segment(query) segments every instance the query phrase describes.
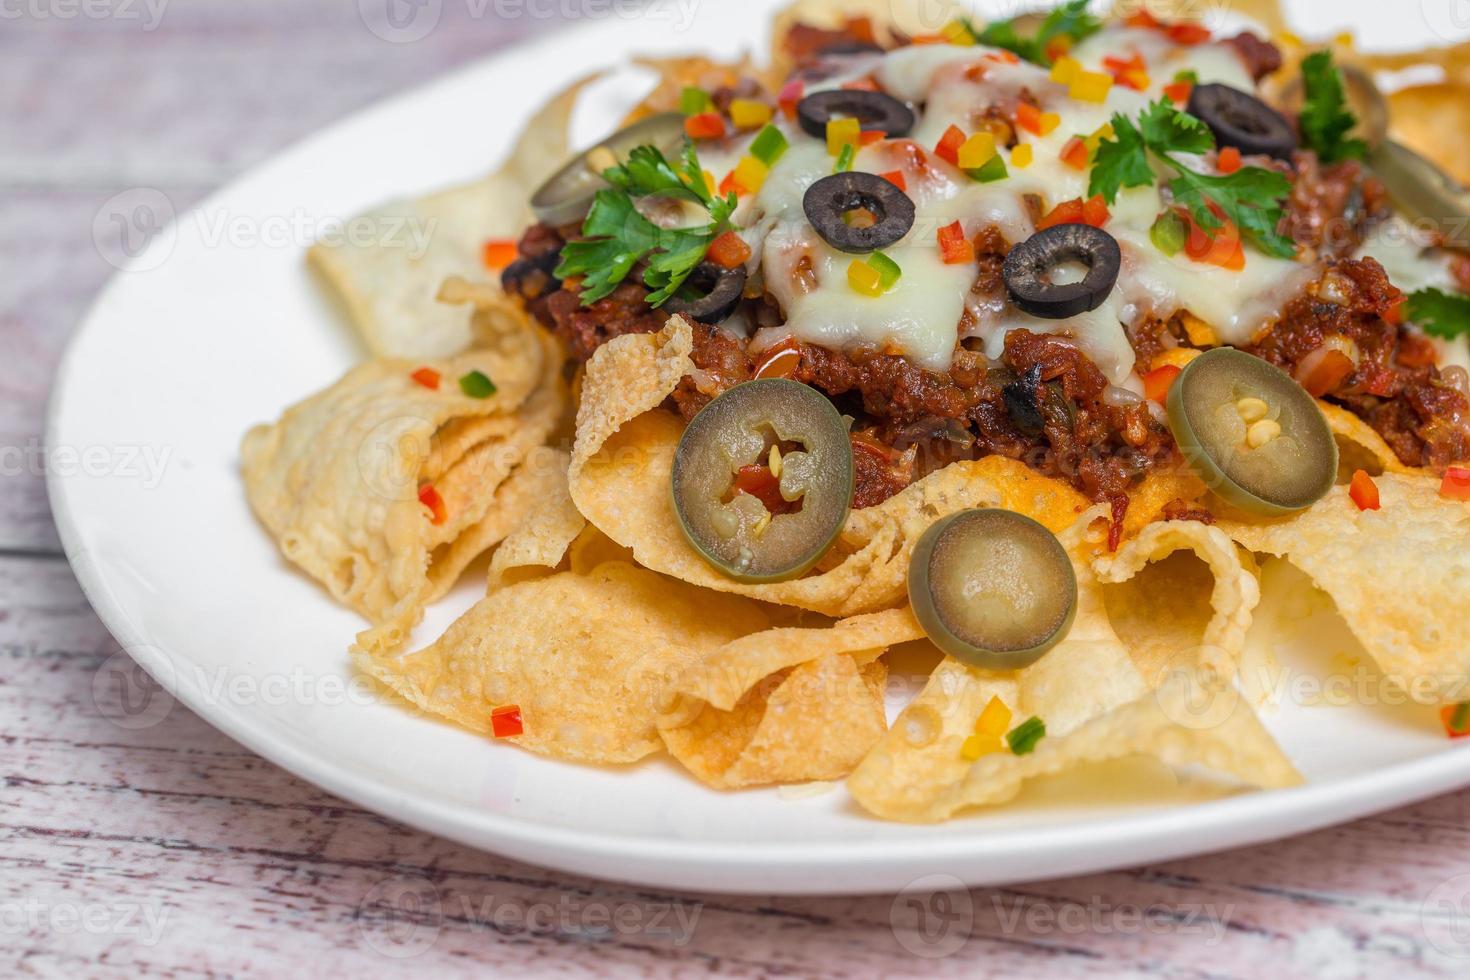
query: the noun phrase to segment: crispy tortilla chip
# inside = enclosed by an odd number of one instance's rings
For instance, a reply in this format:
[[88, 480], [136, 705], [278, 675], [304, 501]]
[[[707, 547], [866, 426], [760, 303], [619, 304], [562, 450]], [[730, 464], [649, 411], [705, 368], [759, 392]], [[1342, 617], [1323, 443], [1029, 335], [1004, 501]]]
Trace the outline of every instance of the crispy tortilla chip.
[[1470, 700], [1470, 554], [1470, 506], [1439, 496], [1437, 483], [1429, 477], [1385, 473], [1376, 477], [1382, 509], [1361, 512], [1340, 485], [1307, 511], [1274, 522], [1221, 521], [1220, 528], [1250, 550], [1287, 558], [1333, 598], [1344, 620], [1382, 670], [1387, 679], [1420, 703]]
[[[250, 505], [278, 542], [287, 558], [324, 583], [332, 595], [376, 624], [392, 627], [385, 642], [413, 627], [425, 603], [444, 591], [468, 562], [515, 525], [497, 511], [496, 490], [531, 449], [540, 444], [565, 412], [566, 396], [558, 352], [524, 317], [519, 331], [494, 334], [491, 345], [446, 361], [379, 360], [360, 365], [331, 387], [288, 409], [278, 423], [256, 427], [242, 440], [242, 466]], [[460, 394], [456, 379], [475, 369], [487, 374], [498, 388], [492, 397], [477, 400]], [[447, 519], [437, 526], [419, 499], [419, 486], [431, 478], [444, 501]], [[424, 365], [438, 371], [443, 381], [438, 390], [426, 389], [409, 376]], [[448, 427], [451, 436], [434, 439]]]
[[572, 543], [587, 527], [586, 521], [572, 503], [567, 488], [567, 469], [570, 458], [566, 451], [548, 449], [536, 453], [523, 465], [536, 468], [538, 476], [538, 493], [531, 506], [521, 514], [517, 525], [499, 545], [491, 560], [488, 591], [492, 592], [507, 585], [548, 574], [562, 564]]
[[356, 665], [423, 710], [485, 735], [491, 732], [491, 713], [497, 706], [519, 705], [525, 733], [509, 741], [547, 756], [588, 763], [631, 763], [662, 747], [655, 720], [668, 683], [687, 662], [768, 623], [758, 604], [740, 598], [707, 593], [624, 563], [606, 563], [585, 576], [567, 573], [509, 585], [481, 599], [428, 648], [401, 657], [355, 649]]
[[881, 661], [872, 660], [860, 666], [852, 656], [830, 652], [772, 677], [771, 683], [753, 689], [728, 711], [706, 707], [684, 725], [659, 729], [670, 752], [706, 785], [726, 789], [766, 784], [838, 779], [847, 775], [887, 730], [882, 696], [887, 673]]
[[[1108, 591], [1131, 579], [1150, 563], [1183, 548], [1201, 555], [1217, 576], [1213, 593], [1202, 584], [1197, 596], [1209, 595], [1213, 615], [1203, 623], [1188, 617], [1160, 624], [1160, 633], [1198, 657], [1203, 644], [1218, 643], [1216, 658], [1232, 665], [1240, 652], [1256, 599], [1255, 582], [1243, 569], [1228, 538], [1196, 521], [1155, 524], [1114, 556], [1101, 558], [1094, 521], [1106, 511], [1096, 507], [1060, 536], [1073, 561], [1078, 580], [1078, 608], [1074, 625], [1063, 641], [1030, 667], [1011, 673], [986, 672], [946, 658], [917, 698], [901, 713], [892, 729], [849, 779], [849, 788], [861, 804], [881, 817], [914, 821], [941, 820], [967, 805], [1002, 802], [1015, 795], [1024, 779], [1060, 768], [1075, 756], [1078, 761], [1131, 754], [1133, 747], [1095, 757], [1079, 735], [1115, 712], [1130, 712], [1117, 726], [1157, 735], [1147, 724], [1148, 708], [1136, 707], [1159, 678], [1146, 675], [1161, 647], [1134, 652], [1109, 619]], [[1032, 715], [1044, 720], [1048, 733], [1042, 742], [1069, 746], [1040, 766], [1031, 756], [1017, 758], [1007, 753], [970, 763], [960, 751], [990, 697], [998, 697], [1013, 711], [1013, 725]], [[1193, 675], [1196, 665], [1187, 656], [1169, 656], [1164, 663]], [[1229, 674], [1209, 661], [1204, 675], [1222, 684]]]
[[1236, 673], [1254, 609], [1261, 598], [1256, 577], [1243, 565], [1236, 546], [1224, 532], [1197, 522], [1179, 521], [1151, 525], [1113, 556], [1100, 558], [1094, 563], [1110, 624], [1128, 650], [1133, 663], [1150, 686], [1158, 686], [1168, 673], [1201, 665], [1227, 679]]
[[369, 242], [356, 235], [314, 245], [307, 260], [333, 287], [373, 355], [421, 359], [445, 358], [465, 350], [473, 341], [472, 308], [436, 302], [441, 283], [453, 276], [483, 279], [482, 248], [488, 238], [518, 238], [531, 219], [526, 203], [552, 167], [568, 155], [568, 130], [573, 107], [581, 90], [598, 76], [589, 76], [570, 85], [536, 114], [521, 132], [501, 170], [484, 179], [417, 199], [395, 201], [351, 220], [348, 227], [372, 229]]
[[[916, 483], [880, 505], [852, 512], [834, 547], [813, 574], [793, 581], [754, 585], [737, 582], [715, 570], [688, 544], [677, 524], [668, 490], [674, 455], [684, 425], [675, 415], [658, 408], [691, 367], [691, 328], [680, 317], [672, 317], [659, 334], [625, 335], [604, 344], [586, 366], [570, 480], [573, 501], [590, 522], [618, 544], [632, 549], [639, 564], [690, 583], [841, 617], [898, 606], [904, 602], [909, 555], [918, 538], [936, 519], [967, 507], [998, 506], [1029, 515], [1056, 532], [1072, 524], [1090, 503], [1070, 486], [1037, 474], [1018, 461], [997, 457], [954, 463]], [[1204, 489], [1194, 476], [1180, 470], [1162, 473], [1139, 489], [1124, 525], [1131, 532], [1156, 519], [1164, 505], [1175, 498], [1195, 499]]]

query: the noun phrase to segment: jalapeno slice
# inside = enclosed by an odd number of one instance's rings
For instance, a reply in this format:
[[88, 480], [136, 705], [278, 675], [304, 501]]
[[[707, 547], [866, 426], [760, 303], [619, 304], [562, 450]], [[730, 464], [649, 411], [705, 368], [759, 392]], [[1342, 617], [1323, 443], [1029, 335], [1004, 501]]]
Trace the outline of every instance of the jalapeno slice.
[[1180, 449], [1211, 490], [1232, 506], [1263, 516], [1277, 516], [1302, 510], [1321, 499], [1334, 484], [1338, 466], [1338, 448], [1326, 420], [1310, 395], [1287, 374], [1264, 360], [1232, 348], [1215, 348], [1192, 360], [1175, 380], [1166, 399], [1169, 426]]
[[586, 215], [598, 191], [608, 186], [600, 174], [608, 167], [623, 161], [632, 150], [641, 145], [652, 145], [667, 153], [679, 148], [684, 137], [684, 118], [681, 113], [671, 112], [652, 116], [634, 123], [610, 135], [560, 168], [532, 196], [530, 205], [537, 219], [551, 226], [560, 226], [579, 221]]
[[908, 590], [914, 614], [930, 639], [943, 651], [971, 665], [992, 670], [1015, 670], [1032, 664], [1067, 635], [1076, 614], [1078, 591], [1072, 562], [1060, 542], [1046, 527], [1023, 515], [1002, 509], [970, 509], [951, 515], [932, 525], [916, 544], [909, 569]]
[[806, 571], [827, 551], [846, 520], [852, 501], [854, 470], [847, 423], [824, 395], [806, 385], [786, 379], [768, 378], [741, 383], [720, 395], [698, 413], [683, 433], [674, 461], [671, 486], [674, 509], [684, 535], [706, 560], [732, 578], [749, 583], [790, 580]]

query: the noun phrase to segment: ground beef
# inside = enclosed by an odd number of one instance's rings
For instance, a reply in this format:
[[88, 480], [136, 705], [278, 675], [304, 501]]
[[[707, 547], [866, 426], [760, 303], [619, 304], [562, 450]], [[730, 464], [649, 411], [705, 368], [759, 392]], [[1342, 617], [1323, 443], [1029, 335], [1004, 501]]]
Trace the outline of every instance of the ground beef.
[[698, 373], [682, 378], [671, 398], [687, 422], [714, 397], [731, 387], [752, 378], [753, 365], [744, 342], [714, 327], [692, 320], [694, 343], [690, 356]]
[[1293, 188], [1287, 204], [1287, 216], [1280, 230], [1308, 250], [1308, 257], [1345, 258], [1357, 250], [1368, 230], [1388, 215], [1390, 210], [1387, 192], [1382, 182], [1367, 173], [1359, 161], [1349, 160], [1324, 166], [1311, 151], [1299, 151], [1293, 155]]
[[1281, 53], [1275, 45], [1249, 32], [1245, 32], [1227, 39], [1224, 43], [1234, 46], [1254, 80], [1258, 81], [1279, 69], [1283, 62]]
[[1360, 353], [1357, 369], [1324, 395], [1359, 415], [1381, 434], [1405, 465], [1439, 468], [1470, 457], [1470, 397], [1446, 383], [1425, 353], [1422, 339], [1386, 319], [1403, 298], [1376, 259], [1339, 260], [1286, 306], [1273, 330], [1248, 350], [1292, 373], [1333, 334], [1352, 340]]

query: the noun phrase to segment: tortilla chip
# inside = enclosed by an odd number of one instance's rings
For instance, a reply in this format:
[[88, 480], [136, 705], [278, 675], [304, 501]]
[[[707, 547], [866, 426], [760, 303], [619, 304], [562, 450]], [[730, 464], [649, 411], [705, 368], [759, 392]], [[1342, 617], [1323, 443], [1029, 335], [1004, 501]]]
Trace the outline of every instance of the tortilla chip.
[[707, 706], [686, 723], [659, 730], [671, 754], [703, 782], [715, 788], [730, 789], [765, 784], [839, 779], [847, 775], [886, 731], [883, 692], [887, 670], [875, 659], [859, 666], [854, 657], [831, 652], [769, 678], [769, 682], [750, 691], [727, 712]]
[[[376, 624], [392, 627], [384, 642], [412, 627], [426, 602], [447, 588], [468, 561], [515, 525], [495, 520], [496, 490], [520, 461], [544, 439], [565, 412], [566, 396], [558, 350], [523, 317], [518, 331], [488, 335], [490, 346], [444, 361], [377, 360], [356, 367], [333, 386], [288, 409], [276, 424], [254, 427], [242, 440], [242, 465], [249, 502], [288, 559], [325, 584], [332, 595]], [[472, 399], [460, 393], [456, 380], [474, 369], [488, 375], [498, 388], [488, 399]], [[444, 501], [448, 520], [436, 526], [418, 497], [420, 485], [431, 480]], [[420, 366], [437, 370], [443, 380], [438, 390], [425, 388], [410, 377]]]
[[1470, 700], [1470, 535], [1470, 506], [1439, 496], [1437, 481], [1424, 476], [1384, 473], [1376, 478], [1382, 509], [1361, 512], [1341, 485], [1307, 511], [1273, 522], [1221, 521], [1220, 528], [1249, 550], [1287, 558], [1331, 596], [1344, 620], [1390, 681], [1419, 703], [1434, 703]]
[[1224, 532], [1197, 522], [1180, 521], [1154, 524], [1112, 556], [1100, 558], [1094, 563], [1110, 624], [1128, 650], [1135, 667], [1150, 686], [1158, 686], [1169, 673], [1202, 665], [1227, 680], [1237, 672], [1245, 641], [1260, 596], [1257, 578], [1244, 566], [1236, 546]]
[[517, 526], [500, 543], [491, 560], [488, 591], [493, 592], [507, 585], [548, 574], [562, 564], [572, 543], [586, 528], [586, 521], [572, 503], [567, 488], [567, 469], [570, 458], [566, 451], [548, 449], [537, 452], [524, 466], [534, 467], [538, 475], [537, 495], [530, 507], [520, 514]]
[[[1006, 674], [979, 670], [947, 657], [915, 700], [900, 714], [892, 729], [849, 778], [849, 789], [862, 805], [882, 817], [913, 821], [941, 820], [968, 805], [1002, 802], [1014, 796], [1025, 779], [1079, 761], [1126, 756], [1133, 748], [1102, 755], [1071, 733], [1091, 730], [1112, 713], [1124, 713], [1122, 721], [1107, 724], [1156, 737], [1148, 713], [1146, 694], [1156, 682], [1169, 683], [1152, 667], [1162, 646], [1134, 652], [1110, 620], [1108, 593], [1130, 580], [1149, 564], [1183, 548], [1201, 555], [1217, 577], [1209, 602], [1214, 614], [1203, 625], [1187, 616], [1159, 623], [1160, 636], [1197, 656], [1205, 644], [1219, 644], [1202, 675], [1218, 686], [1226, 682], [1230, 673], [1215, 666], [1213, 659], [1232, 665], [1238, 658], [1257, 598], [1254, 578], [1245, 573], [1228, 538], [1196, 521], [1155, 524], [1113, 556], [1098, 557], [1105, 548], [1093, 523], [1107, 512], [1098, 506], [1058, 537], [1071, 554], [1078, 583], [1078, 610], [1067, 638], [1028, 668]], [[1048, 733], [1041, 743], [1067, 746], [1049, 751], [1040, 769], [1032, 756], [995, 755], [971, 763], [960, 751], [990, 697], [997, 697], [1013, 711], [1013, 725], [1033, 715], [1044, 720]], [[1193, 676], [1197, 666], [1186, 656], [1169, 656], [1165, 665]], [[1137, 602], [1124, 592], [1120, 603]]]
[[526, 203], [554, 165], [567, 157], [570, 117], [580, 91], [598, 76], [590, 76], [573, 83], [538, 112], [523, 129], [501, 169], [487, 178], [417, 199], [395, 201], [353, 219], [348, 227], [371, 229], [368, 242], [355, 235], [314, 245], [307, 258], [340, 298], [373, 355], [431, 360], [453, 356], [469, 347], [473, 341], [472, 308], [436, 302], [441, 283], [453, 276], [483, 279], [482, 249], [486, 239], [517, 239], [532, 220]]
[[493, 708], [519, 705], [525, 734], [508, 740], [539, 754], [586, 763], [631, 763], [657, 751], [662, 745], [655, 720], [669, 681], [690, 658], [699, 657], [744, 634], [768, 625], [759, 605], [737, 597], [709, 594], [624, 563], [607, 563], [584, 576], [566, 572], [506, 586], [480, 600], [429, 647], [398, 657], [355, 649], [356, 665], [420, 708], [478, 733], [490, 734]]

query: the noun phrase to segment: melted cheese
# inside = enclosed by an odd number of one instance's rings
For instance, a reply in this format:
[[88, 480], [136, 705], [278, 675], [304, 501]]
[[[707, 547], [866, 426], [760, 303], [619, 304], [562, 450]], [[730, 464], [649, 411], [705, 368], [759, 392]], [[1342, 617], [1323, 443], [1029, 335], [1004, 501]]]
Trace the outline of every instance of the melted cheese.
[[[972, 337], [991, 358], [1001, 355], [1006, 333], [1016, 328], [1067, 336], [1116, 384], [1140, 390], [1127, 326], [1188, 311], [1211, 325], [1221, 343], [1244, 345], [1269, 325], [1284, 303], [1321, 270], [1312, 266], [1270, 257], [1247, 246], [1244, 270], [1234, 271], [1162, 254], [1149, 240], [1149, 229], [1164, 206], [1159, 185], [1122, 191], [1105, 229], [1118, 240], [1123, 263], [1115, 290], [1097, 310], [1065, 320], [1034, 319], [1006, 302], [971, 294], [978, 267], [942, 263], [935, 232], [958, 219], [969, 237], [992, 225], [1013, 245], [1035, 233], [1027, 196], [1039, 197], [1044, 207], [1087, 195], [1088, 174], [1063, 163], [1059, 155], [1071, 136], [1093, 134], [1117, 113], [1136, 117], [1180, 71], [1248, 90], [1254, 87], [1243, 63], [1230, 45], [1178, 46], [1156, 31], [1112, 26], [1080, 45], [1072, 54], [1089, 69], [1100, 70], [1104, 56], [1143, 55], [1152, 87], [1141, 93], [1114, 84], [1104, 104], [1076, 101], [1039, 66], [987, 61], [988, 48], [925, 44], [853, 60], [844, 73], [807, 86], [808, 93], [872, 73], [887, 92], [920, 108], [917, 124], [908, 138], [929, 156], [929, 168], [904, 168], [917, 215], [912, 231], [885, 252], [902, 267], [902, 278], [889, 293], [873, 299], [849, 287], [846, 270], [855, 257], [828, 246], [807, 221], [801, 201], [810, 184], [832, 172], [834, 162], [822, 140], [811, 138], [790, 121], [779, 121], [792, 144], [757, 195], [742, 200], [736, 219], [755, 254], [751, 262], [787, 318], [781, 333], [833, 349], [867, 348], [902, 354], [928, 370], [946, 371], [958, 340]], [[950, 125], [974, 133], [988, 105], [1014, 106], [1023, 90], [1063, 119], [1047, 137], [1021, 134], [1033, 148], [1033, 162], [997, 182], [979, 183], [933, 158], [932, 149]], [[858, 151], [853, 169], [879, 174], [902, 167], [906, 159], [903, 141], [888, 141]], [[700, 151], [710, 171], [726, 173], [749, 143], [748, 136]], [[1208, 171], [1205, 161], [1192, 159], [1189, 166]]]
[[[1444, 250], [1426, 246], [1409, 224], [1396, 217], [1378, 226], [1365, 240], [1354, 257], [1371, 257], [1380, 262], [1394, 285], [1407, 293], [1429, 288], [1453, 292], [1460, 288], [1452, 273], [1450, 256]], [[1452, 340], [1430, 337], [1437, 349], [1441, 365], [1457, 365], [1470, 371], [1470, 339], [1462, 336]]]

